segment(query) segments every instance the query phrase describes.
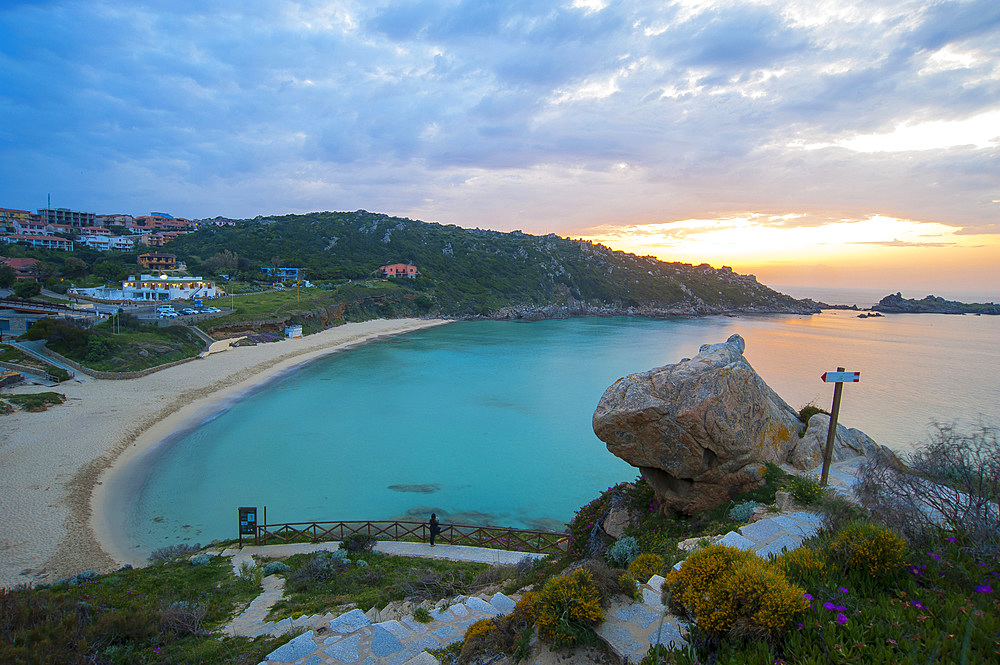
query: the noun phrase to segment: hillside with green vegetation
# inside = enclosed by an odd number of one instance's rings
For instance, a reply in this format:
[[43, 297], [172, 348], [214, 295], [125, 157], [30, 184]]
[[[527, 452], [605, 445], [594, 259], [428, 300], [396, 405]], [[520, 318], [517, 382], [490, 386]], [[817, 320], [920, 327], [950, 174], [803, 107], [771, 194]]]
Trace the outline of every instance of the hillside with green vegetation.
[[261, 267], [297, 267], [305, 270], [305, 277], [312, 282], [359, 280], [376, 276], [379, 265], [410, 262], [420, 270], [419, 278], [396, 280], [414, 302], [420, 298], [421, 308], [434, 315], [536, 318], [594, 314], [631, 314], [638, 315], [705, 314], [732, 311], [781, 312], [818, 312], [813, 303], [796, 300], [759, 284], [754, 277], [739, 275], [726, 268], [670, 262], [615, 251], [601, 245], [549, 235], [535, 236], [516, 231], [507, 233], [422, 222], [363, 211], [314, 213], [239, 221], [235, 227], [211, 227], [173, 240], [165, 249], [186, 262], [190, 273], [208, 275], [223, 275], [244, 280], [262, 279]]

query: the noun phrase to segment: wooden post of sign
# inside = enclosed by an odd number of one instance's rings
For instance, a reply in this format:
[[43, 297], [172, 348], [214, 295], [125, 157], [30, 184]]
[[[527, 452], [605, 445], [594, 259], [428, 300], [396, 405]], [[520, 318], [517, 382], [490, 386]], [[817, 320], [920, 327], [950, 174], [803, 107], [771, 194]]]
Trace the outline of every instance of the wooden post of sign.
[[[839, 381], [835, 383], [833, 400], [831, 411], [829, 427], [826, 445], [824, 453], [821, 479], [820, 484], [825, 487], [828, 482], [829, 470], [831, 465], [833, 448], [835, 439], [842, 394], [843, 382]], [[845, 372], [845, 367], [838, 367], [837, 372]]]

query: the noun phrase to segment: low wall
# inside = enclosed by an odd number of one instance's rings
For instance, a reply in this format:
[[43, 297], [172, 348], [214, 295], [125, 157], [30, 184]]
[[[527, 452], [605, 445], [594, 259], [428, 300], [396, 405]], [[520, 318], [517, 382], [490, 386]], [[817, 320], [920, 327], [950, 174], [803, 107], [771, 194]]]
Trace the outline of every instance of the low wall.
[[46, 347], [42, 347], [42, 352], [47, 355], [77, 370], [95, 378], [101, 379], [114, 380], [132, 379], [141, 377], [155, 372], [198, 359], [199, 357], [195, 356], [141, 370], [130, 372], [109, 372], [97, 371], [86, 367], [51, 350]]
[[24, 374], [39, 375], [47, 375], [46, 370], [4, 361], [0, 361], [0, 368], [10, 369]]

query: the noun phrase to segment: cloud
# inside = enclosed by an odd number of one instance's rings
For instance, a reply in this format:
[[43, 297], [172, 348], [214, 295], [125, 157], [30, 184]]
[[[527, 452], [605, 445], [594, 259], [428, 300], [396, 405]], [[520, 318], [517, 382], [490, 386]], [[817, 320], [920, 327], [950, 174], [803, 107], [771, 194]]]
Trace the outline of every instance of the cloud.
[[[305, 0], [69, 2], [4, 3], [0, 17], [0, 207], [38, 207], [50, 191], [67, 207], [140, 213], [156, 208], [194, 217], [218, 214], [239, 216], [309, 210], [364, 208], [471, 226], [573, 234], [589, 227], [683, 220], [753, 217], [754, 224], [790, 232], [881, 211], [898, 218], [939, 220], [970, 235], [995, 224], [1000, 175], [1000, 149], [988, 132], [1000, 107], [1000, 42], [997, 3], [900, 0], [606, 2], [442, 0]], [[954, 128], [979, 119], [972, 137], [938, 142], [916, 153], [931, 128]], [[708, 233], [700, 226], [661, 230], [675, 236]], [[861, 151], [864, 143], [904, 147]]]

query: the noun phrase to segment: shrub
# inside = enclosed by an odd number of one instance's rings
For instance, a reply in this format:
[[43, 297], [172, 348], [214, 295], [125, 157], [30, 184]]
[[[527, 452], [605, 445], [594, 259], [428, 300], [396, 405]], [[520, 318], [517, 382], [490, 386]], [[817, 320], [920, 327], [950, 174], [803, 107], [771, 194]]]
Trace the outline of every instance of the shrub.
[[492, 619], [480, 619], [468, 627], [464, 636], [464, 639], [468, 642], [486, 635], [496, 629], [496, 625]]
[[861, 467], [856, 492], [863, 505], [901, 533], [912, 543], [928, 547], [934, 543], [941, 528], [949, 529], [960, 535], [963, 542], [967, 542], [971, 553], [978, 558], [1000, 559], [1000, 515], [996, 507], [1000, 499], [1000, 444], [997, 427], [981, 425], [969, 432], [961, 432], [951, 425], [938, 424], [930, 440], [904, 459], [905, 465], [888, 455], [871, 458]]
[[253, 562], [247, 561], [242, 562], [238, 571], [238, 577], [245, 582], [249, 583], [253, 586], [256, 587], [261, 585], [264, 573], [263, 574], [263, 569], [257, 566]]
[[433, 619], [429, 612], [426, 608], [422, 607], [417, 607], [413, 612], [413, 619], [420, 623], [430, 623]]
[[164, 563], [179, 557], [193, 554], [199, 551], [201, 548], [200, 544], [196, 543], [192, 545], [182, 543], [164, 547], [154, 551], [148, 558], [151, 563]]
[[664, 564], [663, 558], [655, 554], [648, 553], [640, 555], [631, 562], [628, 567], [628, 572], [637, 580], [641, 582], [645, 582], [652, 576], [661, 572]]
[[901, 569], [906, 546], [904, 540], [889, 528], [864, 522], [850, 524], [838, 533], [828, 547], [831, 556], [842, 563], [845, 571], [859, 570], [879, 580], [883, 580]]
[[819, 502], [824, 494], [824, 489], [819, 483], [819, 479], [814, 476], [805, 477], [792, 475], [786, 481], [786, 488], [792, 495], [796, 501], [804, 505], [808, 505]]
[[601, 559], [590, 559], [581, 564], [580, 568], [588, 573], [592, 583], [597, 590], [602, 603], [606, 603], [621, 592], [620, 579], [621, 572], [612, 569]]
[[203, 623], [208, 609], [203, 605], [186, 601], [178, 601], [164, 606], [160, 612], [160, 631], [169, 632], [178, 636], [195, 635], [207, 635], [208, 631], [203, 628]]
[[582, 644], [593, 644], [596, 639], [592, 629], [603, 621], [604, 614], [600, 604], [600, 596], [593, 582], [592, 574], [588, 570], [580, 569], [571, 574], [551, 579], [539, 591], [536, 600], [538, 629], [540, 638], [551, 643], [555, 647], [570, 647]]
[[798, 418], [803, 424], [803, 435], [808, 426], [809, 419], [814, 415], [821, 413], [829, 415], [829, 412], [819, 407], [812, 403], [803, 406], [798, 413]]
[[209, 554], [203, 553], [193, 557], [189, 560], [191, 565], [200, 566], [209, 565], [207, 564], [211, 563], [212, 558]]
[[729, 510], [728, 515], [729, 519], [738, 522], [748, 522], [760, 504], [754, 501], [746, 501], [735, 505]]
[[352, 553], [357, 553], [367, 551], [372, 551], [377, 542], [376, 538], [368, 534], [354, 533], [344, 538], [340, 545], [341, 548]]
[[797, 582], [811, 587], [817, 585], [823, 578], [827, 571], [827, 564], [825, 555], [821, 552], [804, 546], [783, 553], [776, 560], [777, 565], [782, 569], [789, 578]]
[[316, 553], [305, 561], [301, 567], [289, 576], [288, 580], [292, 588], [302, 588], [307, 587], [315, 583], [328, 581], [334, 579], [349, 565], [346, 551], [337, 550], [333, 552], [321, 551]]
[[638, 543], [634, 537], [630, 536], [625, 536], [618, 539], [614, 544], [605, 554], [605, 558], [609, 565], [621, 568], [625, 568], [635, 559], [639, 556], [640, 552]]
[[268, 576], [280, 573], [287, 573], [292, 569], [286, 564], [279, 561], [275, 561], [267, 564], [264, 568], [264, 572], [265, 576]]
[[779, 569], [769, 565], [753, 553], [718, 545], [713, 545], [691, 555], [679, 571], [671, 571], [664, 586], [665, 592], [669, 592], [671, 610], [677, 610], [696, 624], [698, 628], [713, 638], [726, 636], [774, 639], [782, 635], [801, 612], [810, 607], [802, 589], [788, 582]]
[[640, 601], [642, 597], [637, 579], [630, 573], [626, 571], [619, 578], [619, 588], [622, 593], [629, 597], [634, 601]]

